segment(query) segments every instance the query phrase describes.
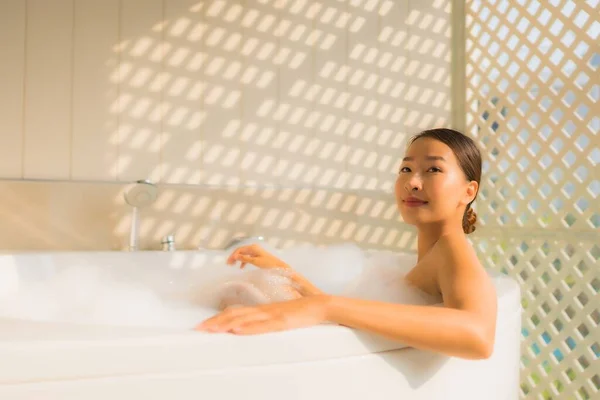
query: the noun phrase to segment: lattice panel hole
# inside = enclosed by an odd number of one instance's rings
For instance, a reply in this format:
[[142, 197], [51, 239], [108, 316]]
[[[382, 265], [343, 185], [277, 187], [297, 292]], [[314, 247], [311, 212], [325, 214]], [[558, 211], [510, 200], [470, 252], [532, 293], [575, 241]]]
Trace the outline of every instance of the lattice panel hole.
[[577, 129], [576, 125], [570, 120], [566, 122], [562, 129], [562, 131], [568, 138], [572, 138], [575, 133]]
[[550, 175], [550, 177], [553, 183], [557, 184], [558, 183], [562, 180], [564, 176], [563, 171], [559, 168], [558, 167], [554, 169]]
[[572, 351], [576, 348], [576, 344], [575, 340], [571, 337], [570, 336], [566, 338], [564, 342], [567, 347], [570, 351]]
[[576, 201], [575, 205], [576, 209], [581, 213], [584, 213], [588, 208], [589, 204], [587, 199], [581, 197]]
[[576, 253], [576, 249], [573, 245], [569, 244], [567, 244], [561, 252], [567, 259], [571, 259]]
[[590, 348], [595, 357], [598, 358], [600, 357], [600, 346], [596, 341]]
[[563, 325], [562, 321], [558, 318], [554, 320], [552, 324], [556, 330], [556, 332], [560, 333], [563, 329], [564, 327], [564, 323]]
[[600, 311], [596, 310], [593, 310], [589, 316], [591, 320], [595, 325], [597, 327], [599, 324], [600, 326]]
[[[561, 393], [564, 391], [564, 386], [561, 381], [557, 379], [557, 380], [554, 381], [553, 384], [552, 384], [556, 392], [560, 394]], [[550, 398], [552, 398], [551, 396]]]
[[557, 258], [552, 261], [552, 266], [555, 271], [558, 272], [560, 271], [562, 267], [562, 263], [560, 259], [558, 258]]
[[582, 386], [577, 392], [582, 400], [590, 400], [591, 398], [586, 390]]
[[543, 303], [542, 303], [541, 307], [545, 315], [548, 315], [552, 310], [552, 308], [545, 302]]
[[569, 321], [573, 319], [576, 315], [576, 314], [572, 307], [570, 305], [565, 308], [564, 312]]
[[577, 379], [577, 375], [576, 374], [573, 370], [572, 368], [568, 368], [564, 373], [564, 376], [571, 382], [575, 381]]
[[562, 98], [562, 102], [565, 106], [570, 107], [574, 104], [576, 100], [576, 96], [574, 92], [572, 90], [568, 90], [564, 95]]
[[553, 296], [556, 301], [559, 302], [563, 299], [563, 295], [561, 291], [557, 287], [552, 293]]
[[551, 186], [546, 183], [544, 183], [538, 190], [538, 192], [541, 196], [544, 199], [548, 198], [548, 196], [552, 193], [552, 189]]
[[538, 326], [540, 322], [540, 318], [536, 315], [538, 314], [533, 314], [530, 319], [530, 320], [533, 324], [535, 328], [536, 327]]
[[595, 229], [600, 228], [600, 214], [594, 214], [589, 220], [591, 227]]
[[581, 338], [586, 338], [589, 333], [589, 331], [586, 325], [584, 324], [580, 324], [577, 328], [577, 330], [581, 336]]
[[576, 155], [571, 151], [570, 150], [563, 156], [562, 161], [565, 166], [569, 168], [573, 166], [576, 163], [577, 159]]
[[563, 207], [563, 201], [559, 198], [555, 198], [550, 202], [550, 206], [553, 211], [557, 214]]
[[572, 214], [568, 213], [562, 220], [563, 221], [565, 226], [570, 227], [572, 227], [575, 223], [577, 220]]
[[575, 80], [575, 85], [580, 89], [584, 89], [587, 84], [588, 83], [590, 78], [589, 77], [585, 72], [580, 72], [576, 79]]
[[574, 174], [575, 178], [581, 183], [583, 183], [586, 179], [588, 175], [588, 169], [583, 166], [581, 166], [577, 168]]
[[596, 373], [591, 379], [591, 381], [594, 386], [596, 390], [596, 391], [600, 390], [600, 378]]
[[560, 95], [560, 91], [564, 86], [564, 82], [559, 78], [555, 78], [550, 87], [551, 92], [553, 92], [556, 96]]
[[588, 368], [590, 364], [589, 363], [586, 357], [582, 355], [577, 360], [582, 369], [584, 369], [584, 370]]
[[541, 252], [545, 255], [543, 256], [548, 256], [551, 252], [551, 244], [545, 241], [540, 247]]
[[572, 197], [575, 191], [575, 187], [573, 183], [571, 182], [567, 182], [562, 186], [561, 191], [562, 194], [569, 199]]
[[589, 285], [592, 291], [596, 293], [596, 294], [600, 293], [600, 281], [598, 278], [594, 278], [590, 283]]
[[589, 107], [582, 103], [577, 108], [574, 113], [576, 116], [582, 120], [585, 120], [587, 116], [589, 111]]
[[[549, 155], [545, 154], [547, 155], [542, 156], [538, 163], [545, 171], [552, 163], [552, 159]], [[536, 182], [537, 184], [537, 179]]]
[[585, 57], [589, 49], [589, 45], [586, 42], [582, 41], [575, 47], [574, 51], [574, 55], [581, 60]]
[[543, 283], [546, 288], [551, 281], [550, 275], [546, 272], [544, 272], [540, 277]]
[[594, 244], [590, 251], [589, 250], [589, 254], [593, 259], [594, 261], [598, 261], [600, 258], [600, 246]]
[[569, 275], [563, 279], [563, 284], [567, 286], [567, 290], [569, 290], [576, 284], [576, 280], [575, 279], [572, 275]]
[[583, 292], [582, 292], [576, 297], [579, 302], [583, 308], [587, 303], [588, 303], [589, 299], [587, 295]]

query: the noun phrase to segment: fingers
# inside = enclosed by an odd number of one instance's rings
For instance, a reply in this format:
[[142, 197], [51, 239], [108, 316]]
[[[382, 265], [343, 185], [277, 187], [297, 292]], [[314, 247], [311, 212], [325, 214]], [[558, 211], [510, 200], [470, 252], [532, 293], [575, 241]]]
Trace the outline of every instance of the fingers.
[[247, 307], [230, 307], [224, 311], [212, 317], [207, 319], [195, 327], [196, 330], [202, 330], [213, 331], [218, 327], [225, 321], [227, 321], [231, 318], [236, 315], [241, 315], [247, 312]]
[[256, 308], [238, 307], [230, 308], [214, 317], [208, 319], [197, 326], [195, 330], [199, 330], [213, 332], [235, 332], [245, 325], [265, 321], [269, 319], [269, 314]]
[[256, 321], [250, 321], [238, 327], [232, 329], [232, 332], [238, 335], [252, 335], [264, 333], [281, 331], [286, 329], [284, 321], [280, 319], [273, 319], [260, 320]]
[[247, 324], [252, 324], [268, 320], [269, 316], [263, 312], [249, 312], [249, 313], [233, 317], [226, 321], [220, 324], [218, 328], [220, 332], [232, 332], [237, 333], [237, 331]]
[[234, 265], [237, 261], [241, 262], [241, 268], [244, 268], [246, 264], [254, 264], [255, 257], [247, 255], [239, 254], [232, 254], [228, 260], [227, 259], [227, 263], [230, 265]]
[[245, 246], [235, 249], [233, 253], [229, 256], [227, 260], [227, 264], [233, 264], [237, 261], [241, 261], [240, 257], [246, 256], [247, 257], [255, 257], [259, 255], [258, 248], [253, 245], [249, 246]]

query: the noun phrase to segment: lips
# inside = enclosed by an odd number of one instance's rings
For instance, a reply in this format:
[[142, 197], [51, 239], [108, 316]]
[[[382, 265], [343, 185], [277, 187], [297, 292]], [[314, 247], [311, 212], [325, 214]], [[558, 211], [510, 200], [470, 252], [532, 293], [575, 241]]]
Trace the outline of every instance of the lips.
[[418, 206], [427, 204], [429, 202], [413, 197], [409, 197], [404, 200], [404, 203], [409, 206]]

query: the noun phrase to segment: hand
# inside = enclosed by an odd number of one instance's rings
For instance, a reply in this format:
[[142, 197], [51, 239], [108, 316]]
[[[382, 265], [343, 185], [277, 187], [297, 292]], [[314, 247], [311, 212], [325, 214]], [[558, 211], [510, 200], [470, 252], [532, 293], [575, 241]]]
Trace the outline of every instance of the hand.
[[254, 244], [253, 245], [245, 246], [237, 248], [229, 257], [226, 264], [232, 265], [238, 261], [242, 262], [240, 268], [244, 268], [246, 264], [251, 264], [261, 268], [288, 268], [290, 267], [281, 260], [268, 252], [258, 245]]
[[320, 324], [326, 320], [326, 296], [311, 296], [294, 300], [252, 307], [231, 307], [219, 314], [206, 320], [197, 326], [195, 330], [213, 332], [228, 332], [241, 335], [247, 335], [288, 330]]

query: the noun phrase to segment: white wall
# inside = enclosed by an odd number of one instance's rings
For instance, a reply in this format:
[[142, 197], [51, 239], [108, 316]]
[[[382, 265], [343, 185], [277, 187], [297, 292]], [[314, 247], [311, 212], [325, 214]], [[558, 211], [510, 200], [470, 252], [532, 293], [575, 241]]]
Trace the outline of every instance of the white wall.
[[[414, 236], [401, 226], [391, 191], [406, 138], [422, 129], [450, 123], [450, 0], [421, 1], [311, 1], [255, 0], [221, 1], [171, 0], [5, 0], [0, 3], [0, 190], [5, 194], [0, 201], [0, 247], [6, 249], [121, 249], [127, 242], [130, 209], [121, 196], [130, 181], [148, 178], [160, 183], [160, 199], [142, 214], [142, 248], [158, 248], [161, 236], [174, 232], [179, 248], [220, 247], [234, 234], [263, 234], [281, 247], [308, 240], [323, 243], [354, 241], [367, 246], [405, 248], [414, 244]], [[258, 186], [256, 193], [243, 188]], [[293, 188], [290, 192], [267, 189]]]
[[426, 127], [449, 124], [450, 50], [450, 1], [321, 1], [73, 0], [5, 0], [0, 3], [0, 48], [3, 54], [0, 69], [0, 177], [15, 179], [127, 181], [148, 178], [165, 183], [228, 185], [260, 183], [266, 185], [377, 189], [390, 189], [405, 136]]

